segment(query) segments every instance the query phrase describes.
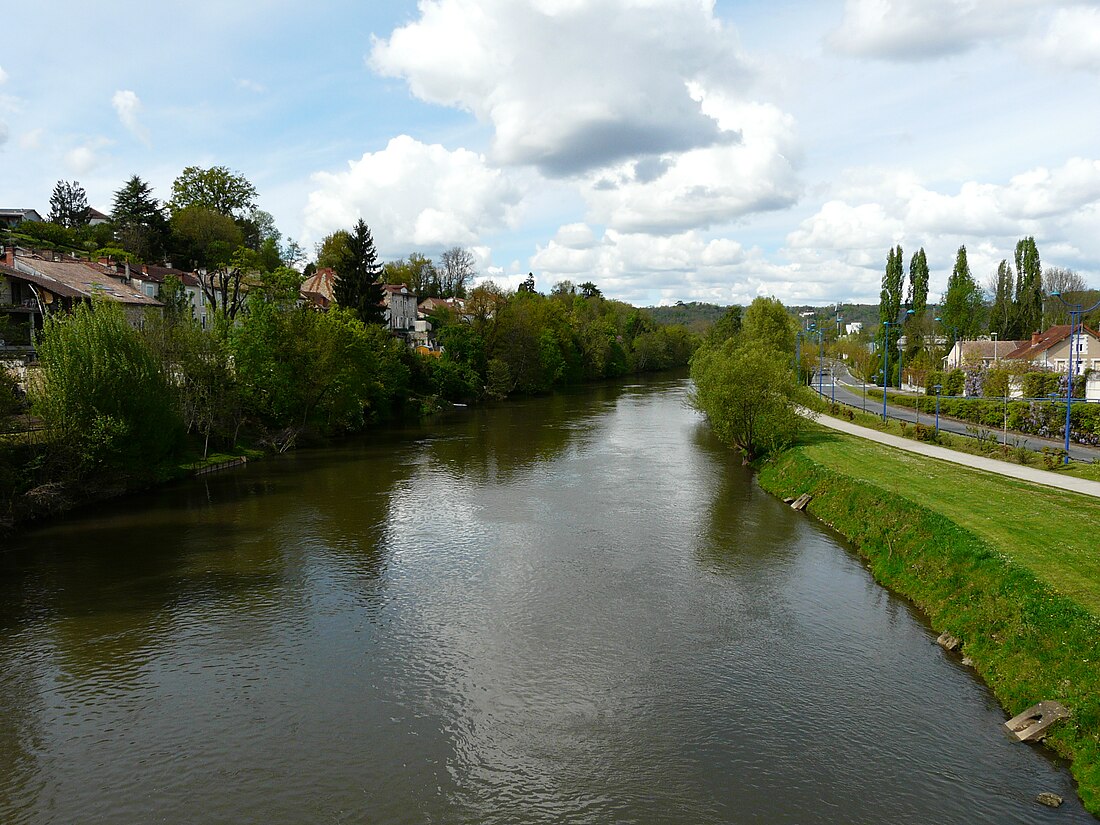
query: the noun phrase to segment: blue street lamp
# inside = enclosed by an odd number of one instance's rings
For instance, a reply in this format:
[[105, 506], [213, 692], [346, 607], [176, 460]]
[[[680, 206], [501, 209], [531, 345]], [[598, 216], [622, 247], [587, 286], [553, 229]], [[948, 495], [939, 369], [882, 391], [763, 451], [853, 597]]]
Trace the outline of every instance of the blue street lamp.
[[942, 388], [942, 384], [937, 384], [933, 387], [936, 391], [936, 416], [935, 431], [938, 438], [940, 410], [940, 403]]
[[1069, 456], [1071, 425], [1071, 409], [1075, 371], [1074, 370], [1074, 350], [1077, 345], [1077, 329], [1079, 325], [1083, 328], [1083, 315], [1095, 309], [1100, 306], [1100, 301], [1085, 309], [1081, 303], [1070, 304], [1063, 299], [1059, 291], [1051, 291], [1050, 296], [1058, 299], [1070, 311], [1071, 321], [1069, 339], [1069, 354], [1067, 365], [1066, 409], [1065, 432], [1065, 451], [1064, 464], [1068, 464], [1070, 460]]
[[890, 349], [889, 338], [889, 329], [891, 322], [887, 320], [883, 322], [885, 328], [883, 381], [882, 385], [883, 389], [883, 402], [882, 417], [884, 424], [887, 420], [887, 387], [889, 372], [889, 353]]
[[[953, 351], [958, 341], [959, 333], [958, 327], [944, 324], [942, 317], [936, 316], [934, 320], [944, 326], [945, 330], [949, 330], [952, 331], [952, 349]], [[959, 364], [959, 354], [957, 351], [955, 357], [955, 367], [957, 368]]]

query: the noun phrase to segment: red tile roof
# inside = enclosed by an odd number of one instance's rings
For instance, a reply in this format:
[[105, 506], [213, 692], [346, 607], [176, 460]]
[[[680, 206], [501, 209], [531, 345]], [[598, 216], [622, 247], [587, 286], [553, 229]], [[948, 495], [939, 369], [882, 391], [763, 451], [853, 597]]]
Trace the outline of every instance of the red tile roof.
[[[1070, 337], [1071, 326], [1066, 324], [1052, 326], [1045, 331], [1036, 335], [1031, 339], [1020, 343], [1018, 347], [1010, 352], [1004, 357], [1008, 359], [1033, 360], [1048, 350]], [[1095, 338], [1100, 338], [1095, 331], [1084, 326], [1084, 330]]]

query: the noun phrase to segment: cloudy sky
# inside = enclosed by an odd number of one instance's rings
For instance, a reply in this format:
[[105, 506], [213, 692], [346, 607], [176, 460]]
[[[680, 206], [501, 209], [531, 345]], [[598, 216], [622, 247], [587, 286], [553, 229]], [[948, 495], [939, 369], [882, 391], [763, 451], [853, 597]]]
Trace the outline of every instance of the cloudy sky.
[[5, 11], [0, 62], [0, 206], [46, 210], [56, 180], [80, 180], [94, 207], [110, 212], [112, 195], [132, 173], [147, 179], [164, 200], [184, 165], [226, 165], [252, 180], [283, 233], [310, 248], [327, 233], [365, 219], [386, 259], [462, 245], [476, 252], [483, 274], [515, 286], [531, 270], [543, 292], [558, 280], [594, 281], [610, 296], [645, 305], [694, 300], [732, 303], [772, 294], [789, 303], [876, 301], [887, 248], [900, 242], [907, 257], [924, 245], [933, 271], [932, 292], [942, 292], [959, 244], [966, 244], [975, 276], [984, 283], [1021, 236], [1035, 235], [1044, 263], [1074, 268], [1100, 287], [1100, 3], [1041, 0], [407, 0], [365, 3], [360, 0], [205, 0], [83, 2], [14, 3]]

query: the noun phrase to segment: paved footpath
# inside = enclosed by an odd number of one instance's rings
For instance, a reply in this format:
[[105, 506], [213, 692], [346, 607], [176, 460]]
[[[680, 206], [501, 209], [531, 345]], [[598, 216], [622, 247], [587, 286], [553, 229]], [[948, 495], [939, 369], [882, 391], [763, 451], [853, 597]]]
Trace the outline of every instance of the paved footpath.
[[800, 407], [798, 412], [826, 427], [907, 451], [976, 469], [1012, 478], [1100, 498], [1100, 482], [1081, 479], [989, 458], [956, 451], [936, 445], [919, 442], [864, 427]]

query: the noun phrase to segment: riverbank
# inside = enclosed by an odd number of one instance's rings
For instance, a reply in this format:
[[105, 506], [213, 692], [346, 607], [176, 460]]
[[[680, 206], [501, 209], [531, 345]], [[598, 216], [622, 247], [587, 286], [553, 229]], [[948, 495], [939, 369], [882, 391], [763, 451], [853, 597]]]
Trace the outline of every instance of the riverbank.
[[1052, 491], [896, 451], [811, 425], [797, 445], [758, 468], [761, 487], [778, 496], [813, 495], [808, 511], [847, 537], [864, 557], [877, 580], [919, 606], [937, 631], [948, 631], [963, 642], [962, 651], [1011, 716], [1046, 698], [1060, 701], [1073, 715], [1053, 731], [1046, 743], [1071, 761], [1083, 803], [1094, 814], [1100, 814], [1100, 666], [1100, 568], [1084, 528], [1100, 521], [1100, 502], [1070, 493]]

